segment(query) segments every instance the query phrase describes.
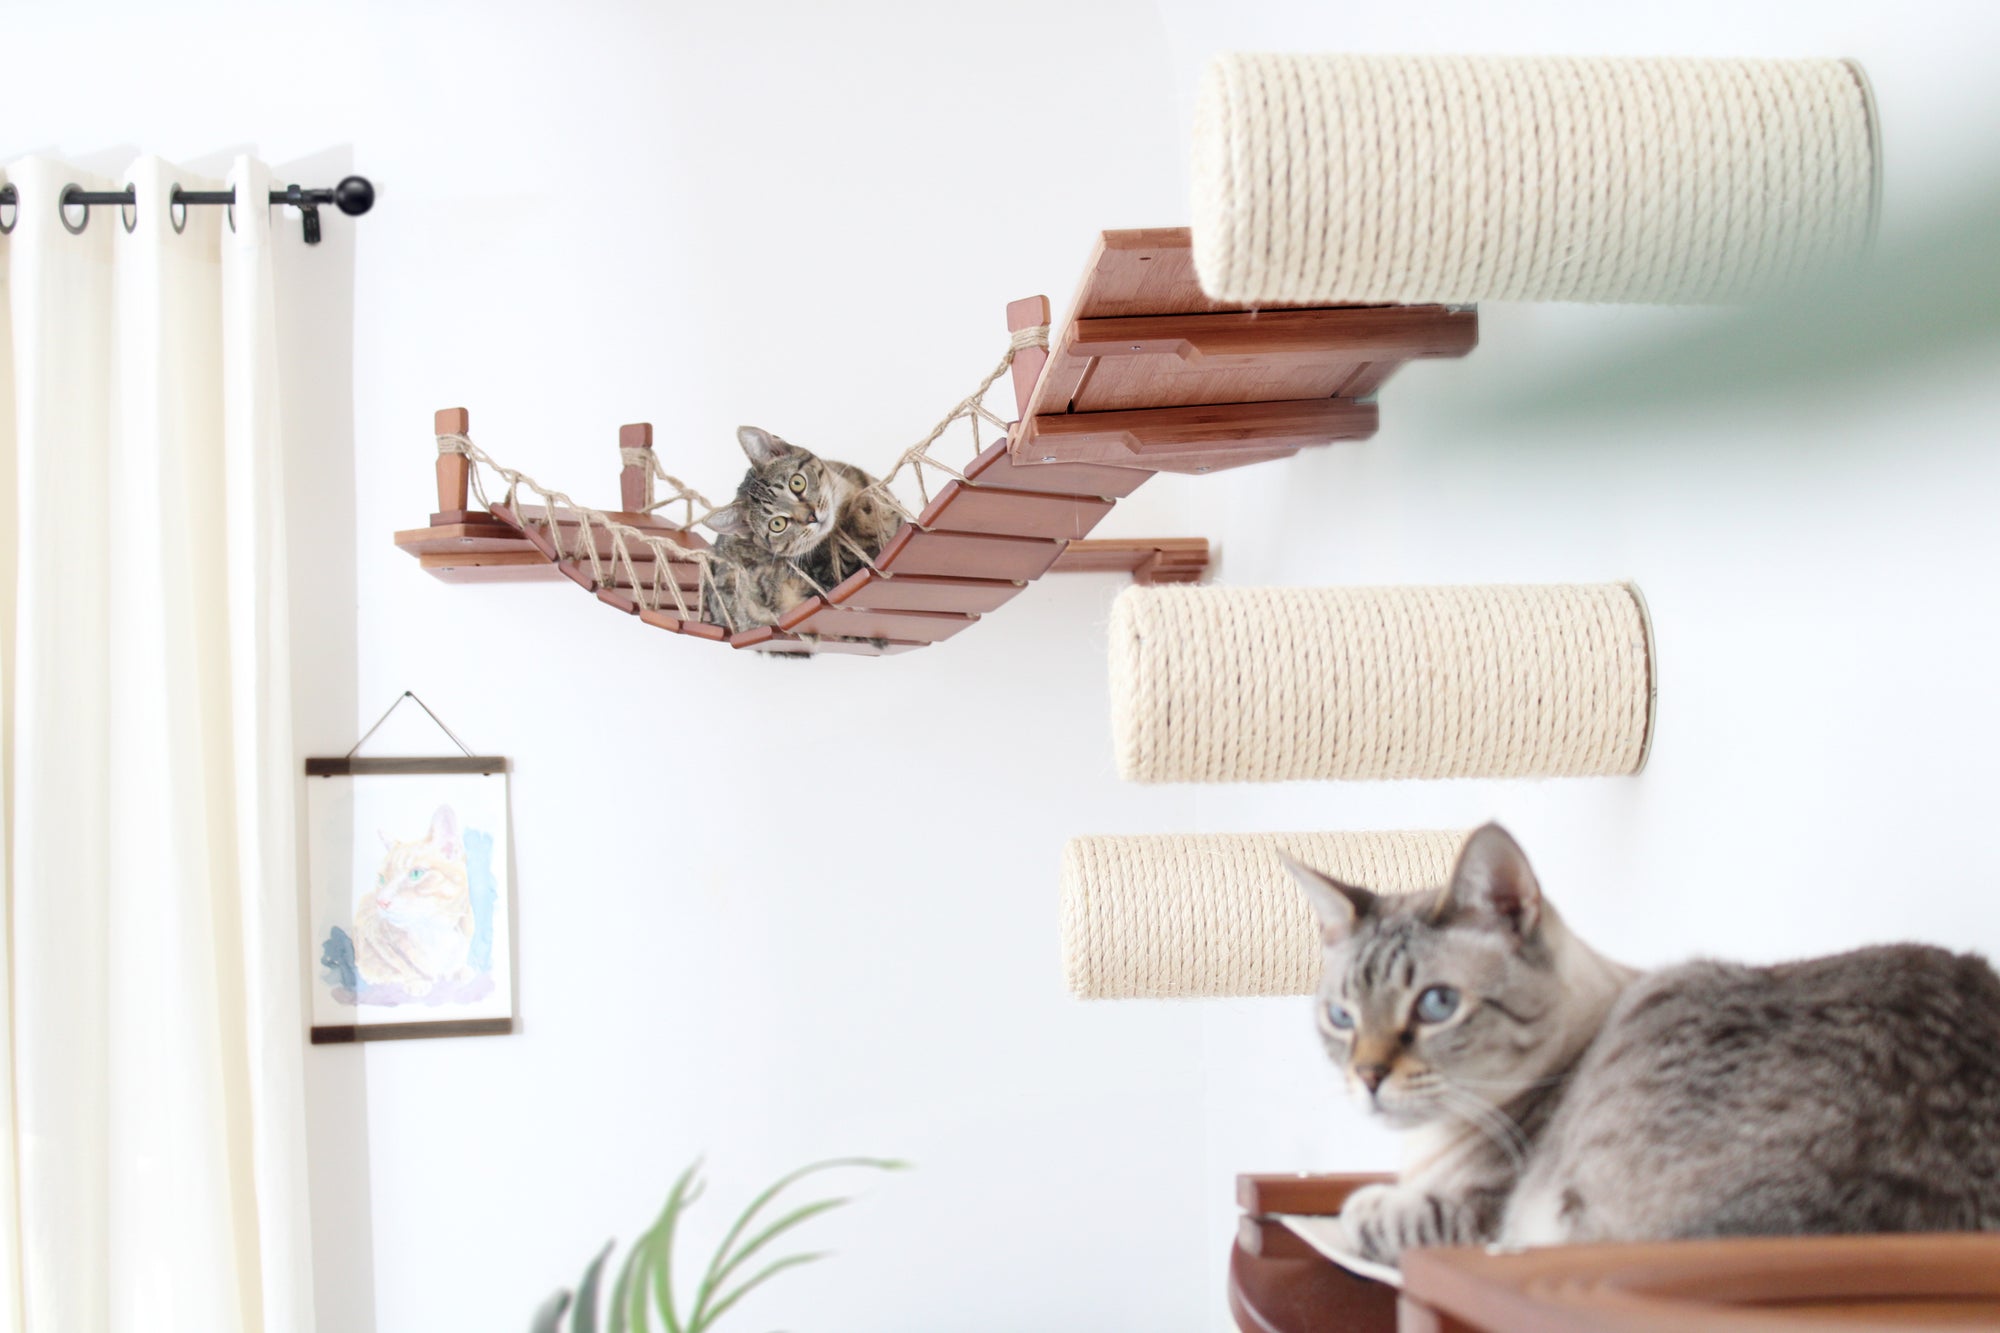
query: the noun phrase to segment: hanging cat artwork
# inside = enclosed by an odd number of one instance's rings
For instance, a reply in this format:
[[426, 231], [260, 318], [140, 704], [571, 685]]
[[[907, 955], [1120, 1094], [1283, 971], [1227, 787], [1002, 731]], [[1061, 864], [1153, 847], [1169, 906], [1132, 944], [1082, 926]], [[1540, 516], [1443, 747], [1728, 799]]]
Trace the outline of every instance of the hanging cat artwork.
[[361, 758], [308, 759], [309, 789], [311, 868], [309, 974], [312, 978], [312, 1039], [315, 1044], [400, 1037], [474, 1035], [511, 1032], [513, 1013], [505, 760], [497, 757]]

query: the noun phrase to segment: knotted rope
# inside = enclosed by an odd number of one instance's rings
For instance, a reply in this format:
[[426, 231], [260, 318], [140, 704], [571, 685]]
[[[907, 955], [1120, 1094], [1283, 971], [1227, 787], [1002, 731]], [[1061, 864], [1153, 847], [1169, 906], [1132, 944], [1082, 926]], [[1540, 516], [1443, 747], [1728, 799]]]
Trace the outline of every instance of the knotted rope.
[[[580, 505], [567, 495], [495, 460], [462, 433], [437, 436], [438, 453], [466, 456], [472, 493], [489, 512], [493, 506], [483, 477], [488, 473], [506, 484], [501, 502], [524, 530], [537, 525], [544, 529], [558, 560], [578, 560], [588, 565], [594, 583], [605, 585], [607, 568], [622, 574], [641, 610], [671, 613], [682, 620], [699, 620], [712, 599], [732, 633], [750, 627], [738, 577], [743, 565], [711, 547], [693, 547], [619, 521], [604, 511]], [[902, 451], [888, 472], [858, 494], [878, 496], [911, 523], [918, 515], [897, 496], [892, 486], [907, 473], [917, 488], [921, 508], [931, 503], [925, 467], [964, 482], [962, 470], [932, 455], [931, 449], [958, 420], [970, 423], [972, 458], [982, 452], [981, 420], [1005, 434], [1009, 423], [986, 407], [983, 399], [1024, 348], [1047, 347], [1047, 324], [1014, 331], [998, 364], [917, 442]], [[622, 464], [646, 468], [646, 513], [679, 503], [687, 506], [683, 530], [704, 525], [718, 507], [687, 483], [665, 471], [652, 449], [620, 448]], [[670, 561], [696, 567], [699, 593], [692, 607], [671, 573]], [[836, 529], [843, 550], [861, 567], [874, 568], [873, 555]], [[652, 578], [640, 578], [632, 552], [635, 542], [653, 557]], [[540, 498], [542, 512], [539, 517], [521, 509], [516, 500], [523, 489]], [[823, 597], [830, 591], [794, 560], [791, 568]], [[671, 489], [664, 499], [653, 498], [656, 480]], [[603, 533], [609, 550], [598, 551], [597, 533]], [[564, 537], [565, 524], [575, 525], [574, 539]]]

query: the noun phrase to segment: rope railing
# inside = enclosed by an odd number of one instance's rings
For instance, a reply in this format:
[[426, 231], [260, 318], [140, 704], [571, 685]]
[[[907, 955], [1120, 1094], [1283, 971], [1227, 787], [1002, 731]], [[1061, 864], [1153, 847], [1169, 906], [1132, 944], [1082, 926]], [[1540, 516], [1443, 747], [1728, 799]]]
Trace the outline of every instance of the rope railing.
[[[489, 512], [494, 508], [485, 479], [487, 473], [506, 484], [501, 502], [513, 522], [526, 533], [539, 522], [517, 502], [523, 489], [540, 499], [540, 519], [556, 561], [574, 560], [588, 566], [594, 584], [607, 585], [607, 569], [621, 573], [638, 608], [700, 622], [711, 599], [732, 635], [748, 627], [738, 578], [718, 578], [718, 570], [739, 576], [744, 566], [711, 548], [690, 546], [619, 520], [494, 459], [462, 433], [437, 436], [438, 452], [465, 456], [472, 493]], [[997, 365], [915, 443], [902, 451], [887, 473], [857, 494], [875, 494], [913, 524], [932, 498], [926, 468], [963, 483], [963, 470], [935, 456], [930, 450], [959, 420], [969, 422], [973, 458], [982, 452], [981, 421], [1006, 434], [1009, 423], [985, 406], [985, 398], [1023, 349], [1047, 346], [1047, 324], [1015, 331]], [[704, 525], [719, 506], [663, 467], [652, 449], [624, 448], [619, 453], [624, 466], [645, 468], [644, 514], [684, 504], [683, 532]], [[875, 570], [874, 555], [843, 533], [835, 532], [843, 550], [864, 567]], [[693, 607], [670, 568], [675, 563], [694, 566], [697, 576]], [[893, 489], [906, 475], [920, 499], [914, 512]], [[641, 578], [633, 552], [636, 542], [654, 561], [650, 579]], [[794, 559], [792, 569], [824, 598], [830, 592]], [[655, 498], [655, 481], [671, 491], [663, 498]], [[609, 549], [600, 553], [597, 534], [602, 533]], [[573, 542], [563, 531], [574, 524]]]

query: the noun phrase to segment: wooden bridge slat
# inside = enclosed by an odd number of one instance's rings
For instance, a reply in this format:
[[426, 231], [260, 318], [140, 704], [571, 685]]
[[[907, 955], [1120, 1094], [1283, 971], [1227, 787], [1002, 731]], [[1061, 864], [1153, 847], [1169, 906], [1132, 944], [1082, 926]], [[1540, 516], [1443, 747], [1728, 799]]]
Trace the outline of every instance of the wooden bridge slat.
[[1064, 463], [1017, 463], [1008, 455], [1008, 442], [1002, 441], [981, 453], [964, 471], [973, 485], [992, 486], [1019, 491], [1042, 491], [1060, 494], [1122, 498], [1130, 494], [1147, 479], [1147, 473], [1127, 467], [1110, 467]]
[[1043, 574], [1060, 554], [1064, 544], [1059, 541], [965, 533], [926, 532], [906, 524], [876, 563], [892, 575], [916, 574], [995, 579], [1033, 580]]
[[936, 642], [950, 637], [979, 622], [976, 616], [900, 611], [879, 611], [826, 607], [798, 625], [798, 633], [861, 639], [879, 638], [907, 642]]
[[865, 570], [830, 591], [833, 604], [863, 610], [902, 610], [982, 614], [996, 609], [1023, 591], [1026, 585], [1017, 581], [906, 574], [888, 577]]
[[1095, 497], [964, 485], [954, 480], [948, 484], [918, 518], [919, 526], [934, 531], [982, 533], [1067, 540], [1083, 538], [1110, 512], [1115, 502]]

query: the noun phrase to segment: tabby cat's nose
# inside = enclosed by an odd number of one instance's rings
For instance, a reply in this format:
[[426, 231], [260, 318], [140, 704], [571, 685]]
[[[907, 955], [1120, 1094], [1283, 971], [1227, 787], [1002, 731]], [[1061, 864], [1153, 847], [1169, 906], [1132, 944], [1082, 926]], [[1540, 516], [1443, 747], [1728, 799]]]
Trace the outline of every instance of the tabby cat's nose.
[[1371, 1094], [1375, 1093], [1391, 1071], [1387, 1065], [1377, 1063], [1357, 1064], [1353, 1071], [1357, 1079], [1362, 1082]]

